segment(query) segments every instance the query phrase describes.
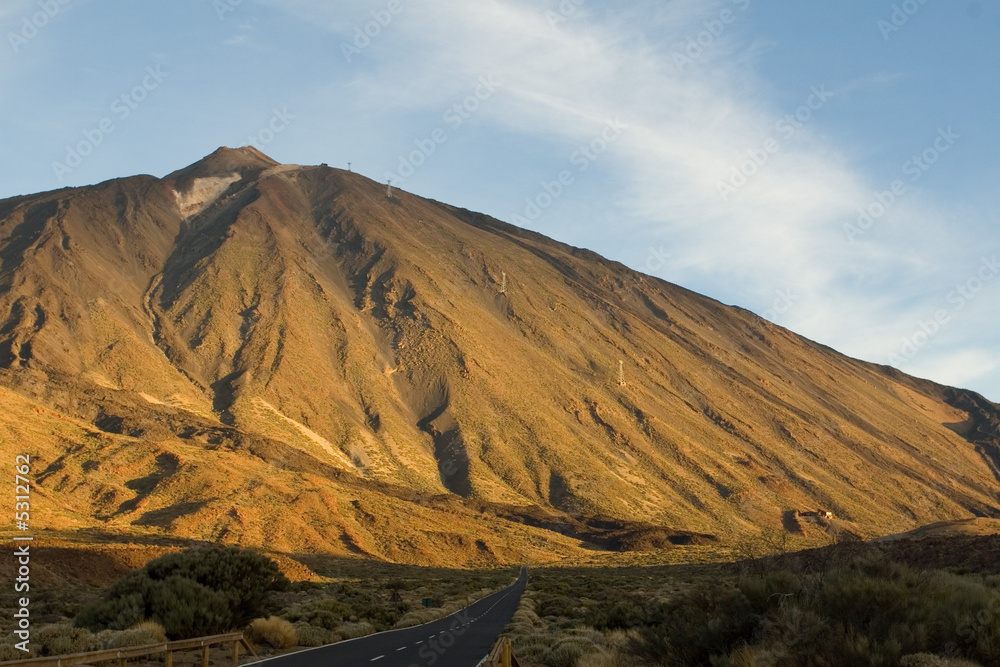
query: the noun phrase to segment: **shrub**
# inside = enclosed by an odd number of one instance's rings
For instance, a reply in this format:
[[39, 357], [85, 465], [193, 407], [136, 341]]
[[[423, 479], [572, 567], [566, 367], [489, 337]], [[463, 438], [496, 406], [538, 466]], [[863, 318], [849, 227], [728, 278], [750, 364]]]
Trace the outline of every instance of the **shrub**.
[[134, 626], [148, 618], [156, 619], [171, 639], [182, 639], [226, 632], [233, 627], [233, 614], [222, 595], [190, 579], [174, 576], [162, 581], [151, 579], [142, 571], [126, 576], [112, 587], [102, 600], [85, 607], [76, 618], [76, 625], [94, 630], [105, 629], [122, 630]]
[[540, 595], [536, 604], [536, 613], [541, 617], [569, 617], [573, 616], [578, 603], [576, 599], [565, 595], [553, 595]]
[[773, 611], [764, 622], [763, 634], [769, 648], [776, 654], [795, 653], [799, 655], [808, 655], [822, 650], [822, 644], [829, 641], [830, 626], [828, 621], [809, 609], [804, 610], [792, 603], [782, 603], [777, 610]]
[[291, 648], [297, 645], [298, 639], [295, 626], [287, 620], [274, 616], [256, 619], [249, 625], [248, 638], [255, 643], [259, 644], [265, 642], [275, 649]]
[[90, 651], [102, 648], [100, 643], [90, 631], [67, 624], [44, 625], [33, 634], [32, 643], [37, 644], [40, 656], [57, 656]]
[[654, 623], [656, 611], [634, 600], [623, 600], [611, 606], [600, 606], [590, 610], [587, 616], [587, 623], [595, 628], [603, 630], [626, 629]]
[[544, 634], [535, 634], [525, 638], [516, 638], [514, 646], [515, 653], [519, 659], [532, 664], [538, 663], [550, 667], [574, 667], [583, 656], [601, 652], [589, 637], [574, 635], [557, 639], [550, 635]]
[[30, 654], [17, 649], [13, 644], [0, 644], [0, 662], [22, 660], [37, 656], [32, 651]]
[[[857, 665], [895, 667], [899, 665], [937, 667], [970, 663], [931, 656], [930, 651], [946, 651], [951, 655], [993, 665], [1000, 648], [1000, 624], [996, 624], [1000, 598], [992, 580], [943, 572], [919, 572], [883, 558], [860, 561], [819, 574], [797, 574], [777, 570], [738, 580], [737, 591], [720, 585], [685, 592], [659, 610], [647, 606], [643, 622], [627, 649], [650, 663], [668, 665], [713, 665], [717, 667], [737, 667], [752, 665]], [[597, 615], [610, 627], [616, 618], [640, 619], [639, 608], [624, 601]]]
[[444, 611], [440, 609], [418, 609], [409, 612], [405, 615], [395, 624], [394, 628], [407, 628], [417, 626], [443, 618], [445, 615]]
[[349, 615], [345, 613], [342, 618], [352, 622], [367, 621], [380, 631], [391, 629], [411, 608], [410, 604], [406, 602], [386, 603], [381, 594], [368, 590], [364, 590], [352, 585], [341, 584], [333, 589], [336, 601], [346, 606], [350, 611]]
[[758, 647], [744, 646], [737, 650], [729, 656], [712, 662], [713, 667], [775, 667], [789, 663], [780, 661], [778, 655], [765, 648]]
[[934, 655], [921, 653], [923, 654], [914, 654], [904, 657], [900, 662], [900, 667], [978, 667], [977, 664], [965, 660], [941, 657]]
[[763, 613], [778, 606], [787, 597], [798, 595], [802, 590], [803, 584], [800, 578], [790, 572], [782, 570], [768, 572], [758, 577], [743, 577], [737, 582], [738, 587], [746, 597], [754, 611]]
[[527, 634], [542, 624], [541, 620], [530, 607], [526, 606], [522, 602], [522, 606], [513, 614], [512, 619], [504, 631], [516, 634]]
[[158, 639], [157, 635], [145, 629], [136, 627], [130, 629], [114, 633], [107, 643], [105, 648], [111, 649], [143, 646], [160, 643], [162, 640]]
[[329, 630], [334, 629], [353, 614], [352, 608], [348, 605], [331, 598], [326, 598], [292, 606], [283, 616], [293, 623], [305, 622], [310, 625]]
[[298, 645], [304, 647], [317, 647], [332, 643], [336, 641], [338, 637], [333, 631], [305, 623], [300, 622], [295, 624], [295, 630], [298, 637]]
[[640, 628], [639, 639], [630, 641], [632, 651], [650, 662], [672, 665], [707, 665], [713, 656], [726, 655], [737, 647], [750, 641], [761, 626], [761, 617], [754, 613], [749, 602], [740, 590], [721, 586], [710, 587], [702, 586], [691, 590], [665, 606], [662, 624]]
[[590, 653], [581, 657], [576, 663], [576, 667], [626, 667], [629, 663], [626, 657], [617, 652], [609, 652], [602, 651], [595, 653]]
[[576, 643], [563, 643], [558, 646], [552, 648], [545, 656], [544, 661], [551, 667], [574, 667], [579, 659], [590, 647]]
[[154, 637], [154, 643], [167, 642], [167, 636], [165, 630], [162, 625], [154, 621], [147, 620], [136, 625], [134, 629], [142, 630]]
[[180, 553], [167, 555], [151, 562], [144, 568], [153, 580], [162, 580], [174, 576], [187, 578], [220, 593], [233, 611], [234, 627], [242, 626], [265, 611], [267, 599], [271, 591], [286, 590], [290, 585], [275, 562], [263, 555], [236, 547], [212, 547], [191, 549]]
[[373, 634], [376, 630], [370, 623], [364, 622], [358, 623], [346, 623], [337, 628], [335, 632], [336, 641], [341, 641], [345, 639], [352, 639]]
[[[71, 625], [63, 623], [58, 623], [51, 625], [43, 625], [33, 634], [31, 643], [36, 645], [36, 651], [40, 656], [61, 655], [66, 655], [70, 653], [83, 653], [101, 648], [100, 642], [90, 631], [83, 628], [76, 628]], [[20, 651], [22, 658], [25, 652]]]
[[181, 639], [220, 633], [245, 625], [252, 618], [264, 615], [268, 593], [287, 588], [288, 582], [274, 562], [262, 555], [236, 548], [215, 547], [192, 549], [158, 558], [139, 570], [129, 573], [110, 588], [101, 600], [84, 607], [76, 617], [77, 626], [97, 631], [103, 629], [125, 630], [151, 618], [160, 624], [170, 639]]

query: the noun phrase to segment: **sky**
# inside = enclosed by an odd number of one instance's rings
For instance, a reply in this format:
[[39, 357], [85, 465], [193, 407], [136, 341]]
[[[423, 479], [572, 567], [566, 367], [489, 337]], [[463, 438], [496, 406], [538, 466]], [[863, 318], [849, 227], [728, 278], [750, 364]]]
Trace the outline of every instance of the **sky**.
[[4, 0], [0, 5], [0, 198], [144, 173], [163, 177], [222, 146], [254, 145], [280, 162], [344, 167], [417, 194], [478, 211], [598, 253], [650, 274], [750, 311], [847, 354], [1000, 399], [1000, 187], [1000, 0], [323, 0]]

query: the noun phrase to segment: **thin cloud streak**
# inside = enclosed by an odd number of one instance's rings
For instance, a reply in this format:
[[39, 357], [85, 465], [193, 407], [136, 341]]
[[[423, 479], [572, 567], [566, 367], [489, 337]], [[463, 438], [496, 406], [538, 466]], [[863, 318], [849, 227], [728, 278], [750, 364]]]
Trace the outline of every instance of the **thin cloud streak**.
[[[872, 183], [851, 161], [852, 146], [843, 151], [804, 122], [789, 138], [775, 132], [776, 121], [796, 110], [778, 108], [754, 73], [755, 54], [767, 44], [740, 45], [734, 28], [723, 33], [680, 72], [675, 57], [685, 43], [732, 2], [672, 2], [604, 21], [594, 11], [573, 13], [553, 26], [547, 13], [517, 2], [445, 0], [408, 9], [393, 22], [391, 38], [372, 40], [370, 66], [357, 72], [350, 86], [360, 108], [398, 107], [405, 112], [443, 108], [480, 76], [493, 75], [503, 81], [503, 90], [476, 119], [549, 142], [586, 142], [597, 136], [605, 120], [619, 118], [629, 127], [602, 161], [626, 186], [609, 194], [621, 214], [618, 222], [638, 246], [660, 247], [669, 238], [671, 281], [714, 287], [714, 294], [738, 294], [763, 313], [776, 290], [792, 286], [802, 295], [782, 324], [850, 353], [884, 363], [902, 328], [919, 319], [927, 305], [908, 303], [912, 294], [928, 294], [945, 281], [944, 266], [914, 266], [916, 256], [963, 257], [971, 252], [948, 233], [948, 211], [924, 201], [915, 185], [853, 244], [843, 230], [887, 183]], [[781, 146], [736, 192], [723, 199], [718, 186], [767, 139], [777, 137]], [[903, 75], [880, 72], [865, 80], [814, 83], [832, 90], [831, 105], [860, 87], [889, 84]], [[312, 17], [332, 14], [323, 3], [299, 0], [288, 9]], [[946, 361], [925, 362], [917, 356], [910, 371], [926, 374], [947, 366]], [[331, 31], [350, 32], [347, 24], [330, 22]], [[956, 367], [967, 366], [956, 352]]]

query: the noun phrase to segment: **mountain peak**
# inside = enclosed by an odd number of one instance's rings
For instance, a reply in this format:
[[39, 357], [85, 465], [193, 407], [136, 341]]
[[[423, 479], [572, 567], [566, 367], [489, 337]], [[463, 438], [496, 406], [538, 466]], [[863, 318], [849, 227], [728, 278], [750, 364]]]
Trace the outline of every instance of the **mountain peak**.
[[182, 169], [167, 175], [165, 178], [179, 182], [193, 179], [229, 175], [235, 173], [245, 177], [247, 172], [258, 171], [276, 166], [281, 164], [251, 145], [238, 148], [232, 148], [224, 146], [198, 161]]

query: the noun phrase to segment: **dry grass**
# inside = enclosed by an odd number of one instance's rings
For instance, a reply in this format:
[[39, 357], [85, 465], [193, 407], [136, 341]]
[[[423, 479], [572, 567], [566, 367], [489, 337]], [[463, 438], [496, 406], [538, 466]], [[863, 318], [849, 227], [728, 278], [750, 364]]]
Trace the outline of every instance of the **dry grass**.
[[577, 662], [575, 667], [628, 667], [634, 663], [625, 656], [617, 652], [600, 651], [582, 656]]
[[147, 633], [152, 638], [153, 642], [166, 642], [167, 638], [166, 633], [162, 625], [154, 621], [148, 620], [138, 624], [131, 629]]
[[265, 618], [259, 618], [252, 621], [247, 632], [247, 638], [256, 644], [265, 643], [276, 649], [282, 649], [294, 647], [298, 644], [298, 638], [294, 625], [286, 620], [275, 616]]

